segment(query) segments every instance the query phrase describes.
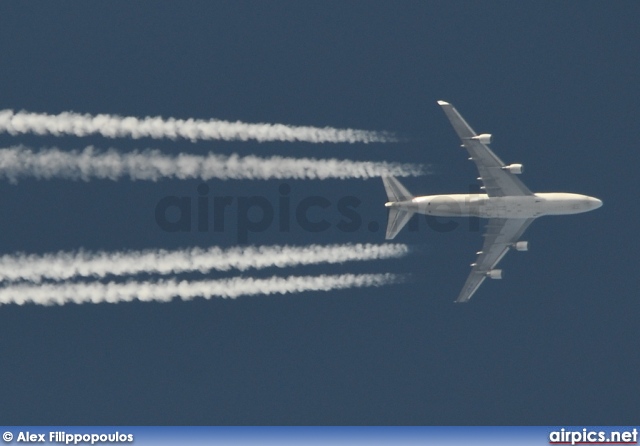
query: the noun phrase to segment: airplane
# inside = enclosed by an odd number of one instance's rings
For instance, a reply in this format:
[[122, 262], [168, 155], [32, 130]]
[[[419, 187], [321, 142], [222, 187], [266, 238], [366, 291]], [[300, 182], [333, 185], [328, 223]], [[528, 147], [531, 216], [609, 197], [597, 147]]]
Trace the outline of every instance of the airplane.
[[472, 270], [455, 303], [468, 302], [486, 278], [501, 279], [503, 271], [495, 268], [509, 250], [528, 251], [528, 241], [519, 240], [527, 228], [535, 219], [542, 216], [576, 214], [594, 210], [602, 206], [602, 201], [596, 198], [572, 193], [533, 193], [515, 176], [523, 173], [523, 164], [505, 164], [488, 146], [491, 142], [492, 134], [476, 134], [459, 113], [450, 103], [440, 100], [440, 105], [469, 154], [469, 159], [475, 162], [480, 175], [477, 179], [483, 183], [480, 189], [485, 193], [418, 196], [414, 196], [393, 176], [382, 176], [388, 200], [385, 204], [389, 211], [386, 239], [393, 239], [415, 213], [444, 217], [467, 217], [471, 216], [489, 219], [485, 227], [484, 244], [475, 262], [471, 264]]

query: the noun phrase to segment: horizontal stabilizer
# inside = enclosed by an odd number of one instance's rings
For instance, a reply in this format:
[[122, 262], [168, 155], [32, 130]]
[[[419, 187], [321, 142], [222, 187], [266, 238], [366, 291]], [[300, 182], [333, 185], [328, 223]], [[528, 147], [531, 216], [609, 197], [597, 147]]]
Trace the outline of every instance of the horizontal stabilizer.
[[392, 207], [389, 210], [388, 222], [386, 236], [387, 240], [393, 239], [407, 223], [411, 218], [414, 214], [414, 212], [405, 209]]
[[382, 178], [389, 202], [393, 202], [406, 201], [410, 200], [414, 197], [409, 192], [395, 177], [391, 176], [383, 176]]
[[415, 212], [402, 207], [390, 206], [391, 204], [401, 202], [413, 200], [414, 196], [393, 176], [383, 176], [382, 178], [389, 202], [385, 205], [389, 208], [388, 222], [386, 236], [388, 240], [393, 239], [412, 217]]

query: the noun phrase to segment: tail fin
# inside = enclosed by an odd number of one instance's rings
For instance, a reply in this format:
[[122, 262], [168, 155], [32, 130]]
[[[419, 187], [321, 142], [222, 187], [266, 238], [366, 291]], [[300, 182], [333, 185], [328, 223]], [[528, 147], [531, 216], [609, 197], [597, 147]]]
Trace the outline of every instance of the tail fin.
[[389, 202], [385, 205], [389, 208], [388, 222], [386, 236], [388, 240], [393, 239], [407, 223], [413, 215], [414, 212], [405, 208], [392, 206], [394, 203], [411, 200], [413, 197], [405, 187], [395, 178], [391, 176], [382, 176], [383, 181]]

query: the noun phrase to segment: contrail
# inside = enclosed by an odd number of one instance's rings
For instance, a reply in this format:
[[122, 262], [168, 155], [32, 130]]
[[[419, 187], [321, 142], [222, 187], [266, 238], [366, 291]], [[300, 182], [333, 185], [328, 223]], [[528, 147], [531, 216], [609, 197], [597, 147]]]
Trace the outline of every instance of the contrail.
[[328, 127], [292, 126], [280, 124], [259, 123], [255, 124], [217, 120], [182, 119], [154, 117], [138, 118], [104, 114], [95, 115], [66, 112], [55, 115], [22, 111], [16, 113], [12, 110], [1, 110], [0, 115], [0, 130], [14, 135], [29, 133], [40, 135], [74, 135], [79, 137], [96, 134], [109, 138], [128, 137], [136, 139], [146, 137], [157, 139], [173, 139], [184, 138], [192, 141], [203, 140], [223, 140], [230, 141], [243, 140], [296, 142], [327, 143], [362, 143], [393, 142], [398, 140], [390, 133], [350, 129], [339, 129]]
[[37, 284], [45, 280], [62, 281], [77, 277], [103, 278], [107, 276], [130, 276], [143, 273], [164, 275], [191, 272], [207, 273], [213, 270], [226, 271], [233, 269], [242, 271], [272, 267], [286, 267], [326, 263], [334, 264], [350, 261], [362, 261], [402, 257], [409, 252], [409, 246], [401, 244], [345, 244], [341, 245], [275, 246], [237, 247], [226, 249], [212, 247], [207, 249], [195, 248], [170, 251], [162, 250], [99, 252], [76, 251], [37, 255], [20, 253], [0, 256], [0, 282], [28, 281]]
[[177, 297], [183, 300], [190, 300], [197, 297], [208, 299], [213, 297], [234, 298], [243, 295], [259, 295], [286, 294], [307, 291], [326, 291], [358, 287], [379, 286], [402, 282], [403, 276], [391, 274], [345, 274], [337, 275], [273, 277], [261, 279], [237, 277], [228, 279], [190, 282], [170, 280], [154, 282], [98, 283], [72, 283], [33, 285], [20, 284], [0, 289], [0, 304], [19, 304], [32, 303], [42, 305], [62, 305], [66, 303], [108, 303], [129, 302], [134, 300], [168, 302]]
[[425, 173], [422, 165], [346, 160], [303, 158], [240, 156], [234, 154], [230, 156], [211, 153], [205, 156], [181, 153], [177, 155], [166, 155], [157, 150], [135, 151], [127, 153], [121, 153], [112, 148], [103, 153], [90, 146], [81, 151], [64, 151], [54, 148], [37, 151], [21, 146], [0, 149], [0, 179], [5, 178], [14, 183], [20, 178], [31, 177], [39, 179], [51, 179], [55, 178], [75, 180], [109, 179], [114, 181], [124, 177], [133, 180], [145, 180], [156, 181], [164, 178], [187, 179], [250, 179], [254, 180], [287, 179], [371, 178], [385, 175], [402, 176], [417, 176]]

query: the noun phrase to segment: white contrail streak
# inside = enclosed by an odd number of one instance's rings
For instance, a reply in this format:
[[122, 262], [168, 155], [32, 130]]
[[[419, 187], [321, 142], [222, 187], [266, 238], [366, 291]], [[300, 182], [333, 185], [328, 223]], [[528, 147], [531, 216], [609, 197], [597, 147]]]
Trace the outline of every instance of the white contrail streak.
[[170, 280], [155, 282], [97, 283], [72, 283], [33, 285], [20, 284], [0, 289], [0, 304], [18, 304], [33, 303], [41, 305], [62, 305], [66, 303], [108, 303], [129, 302], [134, 300], [167, 302], [177, 297], [183, 300], [190, 300], [199, 296], [208, 299], [213, 297], [234, 298], [243, 295], [264, 295], [296, 293], [306, 291], [326, 291], [359, 287], [379, 286], [402, 282], [403, 276], [391, 274], [345, 274], [337, 275], [274, 277], [263, 279], [237, 277], [228, 279], [190, 282]]
[[398, 258], [409, 253], [409, 246], [401, 244], [343, 244], [345, 245], [271, 246], [222, 248], [212, 247], [207, 249], [195, 248], [170, 251], [162, 250], [99, 252], [78, 251], [74, 252], [62, 252], [39, 255], [20, 253], [0, 256], [0, 282], [28, 281], [34, 283], [39, 283], [44, 280], [62, 281], [77, 277], [103, 278], [107, 276], [129, 276], [143, 273], [164, 275], [191, 272], [207, 273], [213, 270], [226, 271], [233, 269], [241, 271], [274, 267], [280, 268], [323, 263], [343, 263], [349, 261], [363, 261], [381, 259]]
[[204, 156], [181, 153], [177, 155], [166, 155], [157, 150], [136, 151], [123, 154], [113, 149], [102, 153], [90, 146], [81, 151], [64, 151], [54, 148], [37, 151], [21, 146], [0, 149], [0, 179], [5, 178], [15, 183], [19, 178], [30, 177], [41, 179], [57, 178], [75, 180], [105, 179], [116, 180], [124, 177], [133, 180], [147, 180], [156, 181], [164, 178], [187, 179], [251, 179], [255, 180], [286, 179], [372, 178], [385, 175], [402, 176], [416, 176], [424, 174], [422, 165], [328, 159], [243, 156], [233, 155], [229, 156], [210, 153]]
[[191, 140], [222, 140], [233, 141], [238, 140], [274, 141], [324, 143], [356, 143], [393, 142], [397, 139], [385, 132], [370, 131], [351, 129], [321, 128], [306, 126], [294, 126], [262, 123], [256, 124], [218, 120], [181, 119], [154, 117], [138, 118], [104, 114], [95, 115], [66, 112], [55, 115], [22, 111], [16, 113], [12, 110], [1, 110], [0, 115], [0, 130], [15, 135], [29, 133], [40, 135], [74, 135], [79, 137], [96, 134], [109, 138], [128, 137], [135, 138], [174, 139], [183, 138]]

